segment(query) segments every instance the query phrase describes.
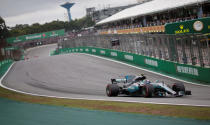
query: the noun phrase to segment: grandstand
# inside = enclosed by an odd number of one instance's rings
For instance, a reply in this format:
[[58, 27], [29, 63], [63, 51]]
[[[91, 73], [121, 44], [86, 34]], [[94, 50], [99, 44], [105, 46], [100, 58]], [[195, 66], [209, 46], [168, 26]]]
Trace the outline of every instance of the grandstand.
[[99, 29], [99, 34], [116, 34], [137, 33], [164, 33], [165, 31], [165, 24], [175, 22], [180, 22], [188, 20], [196, 19], [206, 17], [210, 17], [210, 1], [208, 0], [183, 0], [185, 1], [179, 0], [151, 0], [153, 1], [145, 2], [145, 3], [134, 6], [119, 12], [101, 21], [96, 24], [97, 29]]

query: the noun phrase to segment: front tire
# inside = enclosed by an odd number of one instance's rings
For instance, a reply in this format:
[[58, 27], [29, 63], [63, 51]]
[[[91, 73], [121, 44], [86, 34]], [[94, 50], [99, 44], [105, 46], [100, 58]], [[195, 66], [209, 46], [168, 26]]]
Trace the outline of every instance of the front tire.
[[184, 95], [179, 95], [179, 93], [181, 90], [184, 94], [185, 92], [185, 87], [183, 83], [174, 83], [172, 86], [172, 90], [175, 91], [177, 96], [182, 96]]
[[119, 86], [115, 84], [108, 84], [106, 88], [106, 92], [107, 96], [111, 97], [118, 96], [119, 92]]

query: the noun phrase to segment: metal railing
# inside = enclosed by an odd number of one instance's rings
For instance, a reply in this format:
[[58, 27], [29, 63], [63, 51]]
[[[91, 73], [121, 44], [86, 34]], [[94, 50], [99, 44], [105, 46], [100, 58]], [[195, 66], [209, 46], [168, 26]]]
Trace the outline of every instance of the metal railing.
[[[205, 35], [197, 34], [174, 35], [156, 34], [125, 34], [121, 35], [117, 34], [112, 34], [114, 35], [100, 35], [84, 36], [80, 37], [72, 38], [68, 40], [62, 41], [58, 44], [64, 48], [68, 48], [85, 46], [89, 46], [103, 48], [111, 49], [128, 52], [151, 57], [163, 60], [167, 60], [183, 64], [197, 65], [203, 67], [209, 67], [210, 65], [210, 60], [209, 37]], [[119, 44], [113, 46], [112, 41], [114, 40], [118, 40]]]

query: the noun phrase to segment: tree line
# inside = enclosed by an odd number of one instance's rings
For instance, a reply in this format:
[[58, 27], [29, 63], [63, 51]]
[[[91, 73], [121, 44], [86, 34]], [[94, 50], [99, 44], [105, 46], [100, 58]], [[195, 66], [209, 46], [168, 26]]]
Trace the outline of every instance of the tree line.
[[91, 17], [89, 17], [85, 16], [85, 17], [78, 19], [73, 20], [69, 22], [67, 21], [60, 21], [58, 20], [43, 24], [35, 23], [31, 25], [25, 24], [17, 24], [16, 26], [12, 27], [6, 27], [4, 20], [0, 16], [0, 25], [2, 24], [1, 28], [2, 27], [5, 27], [0, 29], [0, 30], [2, 38], [10, 37], [14, 37], [24, 35], [37, 33], [46, 32], [54, 30], [65, 29], [65, 31], [78, 31], [84, 28], [90, 27], [95, 25], [95, 23], [96, 22], [92, 21]]

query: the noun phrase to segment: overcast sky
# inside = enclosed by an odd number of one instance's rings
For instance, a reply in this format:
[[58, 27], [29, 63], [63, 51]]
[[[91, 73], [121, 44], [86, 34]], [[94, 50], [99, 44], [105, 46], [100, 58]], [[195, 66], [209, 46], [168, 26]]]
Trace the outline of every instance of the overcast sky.
[[42, 24], [46, 22], [50, 22], [53, 20], [60, 20], [67, 21], [67, 13], [65, 9], [59, 6], [62, 4], [66, 2], [72, 2], [76, 3], [71, 9], [72, 19], [84, 17], [86, 13], [86, 8], [91, 7], [96, 7], [97, 9], [101, 9], [105, 7], [111, 7], [125, 5], [136, 3], [136, 0], [0, 0], [0, 16], [6, 21], [6, 25], [9, 26], [14, 26], [17, 24], [30, 24], [37, 23], [37, 22]]

